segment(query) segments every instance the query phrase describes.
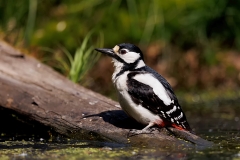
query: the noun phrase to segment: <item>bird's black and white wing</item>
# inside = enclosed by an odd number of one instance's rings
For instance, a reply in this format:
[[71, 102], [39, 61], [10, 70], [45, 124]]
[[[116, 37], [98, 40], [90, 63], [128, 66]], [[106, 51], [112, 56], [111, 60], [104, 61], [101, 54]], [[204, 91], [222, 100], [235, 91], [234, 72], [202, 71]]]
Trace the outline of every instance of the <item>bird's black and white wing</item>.
[[168, 94], [173, 100], [178, 101], [176, 95], [175, 96], [174, 92], [172, 88], [165, 78], [163, 77], [154, 70], [151, 68], [147, 66], [145, 66], [144, 69], [148, 72], [154, 75], [154, 77], [158, 79], [159, 83], [160, 81], [161, 83], [164, 87], [168, 93]]
[[[176, 97], [171, 87], [168, 83], [161, 75], [157, 74], [157, 72], [152, 73], [148, 71], [134, 71], [128, 74], [127, 87], [128, 85], [128, 93], [130, 94], [131, 98], [136, 104], [140, 104], [144, 107], [148, 109], [155, 114], [159, 115], [161, 119], [162, 119], [169, 124], [173, 124], [182, 128], [190, 131], [191, 129], [186, 119], [186, 117], [180, 106]], [[160, 81], [159, 78], [163, 78]]]

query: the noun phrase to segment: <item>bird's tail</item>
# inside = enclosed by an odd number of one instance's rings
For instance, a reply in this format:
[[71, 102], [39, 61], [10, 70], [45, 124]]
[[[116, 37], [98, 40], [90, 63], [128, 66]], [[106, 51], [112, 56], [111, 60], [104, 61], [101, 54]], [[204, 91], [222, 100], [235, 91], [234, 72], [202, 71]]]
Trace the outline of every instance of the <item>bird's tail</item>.
[[195, 134], [190, 132], [183, 129], [179, 129], [179, 127], [177, 128], [173, 127], [175, 128], [171, 127], [166, 127], [167, 130], [171, 132], [171, 133], [175, 135], [175, 136], [188, 141], [199, 146], [206, 147], [210, 147], [214, 145], [214, 143], [201, 138], [202, 137], [200, 137]]

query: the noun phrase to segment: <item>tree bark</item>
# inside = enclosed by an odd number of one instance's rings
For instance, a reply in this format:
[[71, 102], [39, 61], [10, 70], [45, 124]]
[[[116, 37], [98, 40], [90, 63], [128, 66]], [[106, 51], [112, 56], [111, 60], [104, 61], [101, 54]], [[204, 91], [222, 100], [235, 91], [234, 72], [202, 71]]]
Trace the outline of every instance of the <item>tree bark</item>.
[[99, 94], [73, 83], [66, 78], [55, 71], [51, 68], [43, 64], [32, 57], [25, 55], [7, 44], [3, 42], [0, 42], [0, 106], [14, 111], [29, 118], [51, 127], [60, 134], [70, 137], [87, 140], [102, 140], [108, 142], [114, 142], [139, 146], [139, 145], [150, 146], [167, 147], [181, 145], [192, 147], [196, 144], [202, 146], [209, 146], [210, 143], [193, 134], [186, 132], [182, 132], [172, 128], [170, 128], [171, 132], [178, 136], [188, 141], [181, 140], [170, 134], [170, 132], [165, 129], [156, 130], [151, 134], [142, 134], [130, 137], [126, 137], [130, 129], [140, 129], [143, 127], [133, 120], [129, 118], [120, 108], [119, 104], [116, 102]]

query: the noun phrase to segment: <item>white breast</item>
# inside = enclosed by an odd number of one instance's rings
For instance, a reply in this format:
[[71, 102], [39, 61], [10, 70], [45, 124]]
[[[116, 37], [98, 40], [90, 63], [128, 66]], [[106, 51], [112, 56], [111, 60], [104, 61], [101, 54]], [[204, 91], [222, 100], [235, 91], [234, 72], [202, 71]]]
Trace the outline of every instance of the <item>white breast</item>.
[[128, 70], [121, 75], [115, 79], [113, 79], [114, 84], [118, 92], [118, 94], [119, 102], [122, 108], [129, 116], [133, 118], [140, 123], [147, 125], [148, 124], [151, 122], [154, 122], [160, 120], [162, 119], [157, 115], [154, 114], [147, 109], [143, 107], [140, 105], [136, 105], [132, 100], [129, 94], [128, 95], [127, 79], [127, 75], [129, 72]]

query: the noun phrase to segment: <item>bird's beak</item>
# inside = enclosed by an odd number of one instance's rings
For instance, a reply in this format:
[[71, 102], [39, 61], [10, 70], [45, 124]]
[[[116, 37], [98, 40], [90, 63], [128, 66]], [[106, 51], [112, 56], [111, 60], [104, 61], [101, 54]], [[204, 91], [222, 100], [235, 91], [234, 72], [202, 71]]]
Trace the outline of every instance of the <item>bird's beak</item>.
[[116, 56], [116, 55], [113, 49], [101, 48], [96, 48], [95, 50], [99, 52], [103, 53], [113, 58], [117, 57]]
[[117, 55], [119, 48], [119, 46], [117, 45], [112, 49], [100, 48], [94, 49], [97, 51], [105, 54], [113, 58], [122, 63], [127, 63]]

